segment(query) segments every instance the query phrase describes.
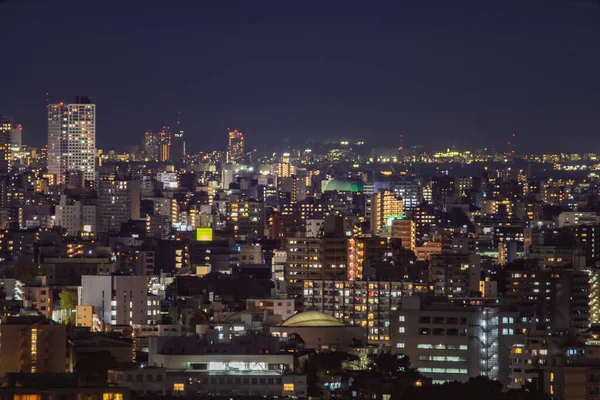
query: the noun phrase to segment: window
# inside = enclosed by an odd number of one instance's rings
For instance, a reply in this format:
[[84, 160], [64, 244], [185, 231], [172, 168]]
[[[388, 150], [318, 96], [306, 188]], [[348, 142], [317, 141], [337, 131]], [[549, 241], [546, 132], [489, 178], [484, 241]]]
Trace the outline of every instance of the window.
[[405, 322], [405, 316], [399, 316], [399, 322]]
[[397, 343], [396, 346], [398, 348], [405, 348], [405, 343]]
[[[173, 388], [173, 390], [177, 392], [181, 392], [184, 391], [184, 383], [174, 383]], [[105, 400], [104, 398], [103, 400]]]
[[41, 398], [42, 397], [38, 394], [24, 394], [18, 395], [20, 394], [17, 394], [13, 395], [13, 400], [40, 400]]
[[294, 391], [294, 384], [292, 383], [285, 383], [283, 386], [283, 391]]
[[[103, 400], [123, 400], [123, 394], [121, 393], [103, 393]], [[25, 399], [20, 399], [23, 400], [27, 400]]]
[[399, 333], [405, 333], [405, 327], [399, 327]]

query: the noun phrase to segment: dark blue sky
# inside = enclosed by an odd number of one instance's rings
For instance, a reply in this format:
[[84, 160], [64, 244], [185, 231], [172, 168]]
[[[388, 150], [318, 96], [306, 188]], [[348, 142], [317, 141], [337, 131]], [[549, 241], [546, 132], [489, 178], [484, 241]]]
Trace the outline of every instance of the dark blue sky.
[[97, 143], [102, 149], [137, 144], [145, 131], [173, 121], [181, 110], [189, 146], [193, 150], [224, 147], [227, 127], [242, 129], [248, 141], [258, 145], [288, 137], [361, 138], [374, 145], [397, 145], [400, 132], [404, 133], [405, 145], [422, 144], [439, 148], [455, 144], [459, 147], [501, 146], [512, 131], [519, 135], [518, 148], [531, 151], [600, 151], [600, 2], [591, 0], [434, 0], [374, 2], [362, 1], [246, 1], [56, 0], [0, 0], [0, 112], [24, 124], [24, 142], [38, 146], [46, 143], [44, 93], [49, 91], [52, 100], [69, 100], [77, 94], [91, 95], [98, 108]]

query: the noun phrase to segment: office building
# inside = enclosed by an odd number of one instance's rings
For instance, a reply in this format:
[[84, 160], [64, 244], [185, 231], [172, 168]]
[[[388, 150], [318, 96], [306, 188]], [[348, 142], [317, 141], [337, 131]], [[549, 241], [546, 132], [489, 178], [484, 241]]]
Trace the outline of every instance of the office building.
[[90, 181], [95, 180], [96, 149], [95, 145], [96, 125], [96, 105], [91, 103], [91, 98], [78, 96], [73, 104], [58, 103], [48, 105], [48, 172], [55, 176], [57, 184], [67, 184], [69, 175], [80, 176], [85, 180]]
[[[294, 355], [290, 353], [279, 353], [279, 339], [272, 337], [255, 335], [233, 336], [231, 343], [208, 343], [195, 337], [151, 337], [149, 341], [149, 357], [148, 366], [152, 368], [163, 368], [168, 371], [166, 379], [170, 386], [166, 391], [183, 396], [213, 395], [225, 395], [230, 397], [259, 396], [274, 396], [306, 398], [306, 376], [293, 374], [294, 366]], [[121, 379], [124, 385], [128, 384], [128, 379]]]
[[518, 305], [504, 304], [495, 299], [484, 300], [480, 298], [461, 299], [460, 301], [450, 301], [433, 297], [413, 296], [404, 298], [397, 312], [392, 316], [392, 348], [394, 352], [409, 355], [411, 366], [437, 384], [455, 380], [465, 382], [470, 378], [483, 375], [507, 385], [510, 374], [510, 356], [513, 346], [525, 343], [526, 334], [532, 327], [533, 312]]

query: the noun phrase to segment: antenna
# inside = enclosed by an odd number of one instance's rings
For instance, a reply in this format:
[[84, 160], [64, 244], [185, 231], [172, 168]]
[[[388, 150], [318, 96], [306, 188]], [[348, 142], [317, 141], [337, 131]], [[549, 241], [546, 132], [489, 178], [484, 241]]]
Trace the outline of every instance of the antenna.
[[50, 101], [49, 92], [46, 92], [45, 94], [45, 98], [46, 108], [49, 108]]
[[508, 147], [508, 152], [504, 155], [511, 156], [509, 155], [514, 155], [516, 150], [515, 145], [516, 139], [516, 135], [514, 132], [510, 137], [507, 143]]

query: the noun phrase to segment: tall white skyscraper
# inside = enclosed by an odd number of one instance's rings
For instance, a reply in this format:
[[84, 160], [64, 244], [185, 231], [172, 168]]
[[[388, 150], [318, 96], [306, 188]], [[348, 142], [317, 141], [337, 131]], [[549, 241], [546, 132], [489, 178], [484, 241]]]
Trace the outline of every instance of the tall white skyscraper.
[[74, 104], [57, 103], [48, 105], [48, 173], [56, 175], [56, 183], [63, 184], [76, 180], [95, 180], [95, 159], [96, 155], [95, 140], [96, 118], [96, 107], [88, 97], [77, 96]]

